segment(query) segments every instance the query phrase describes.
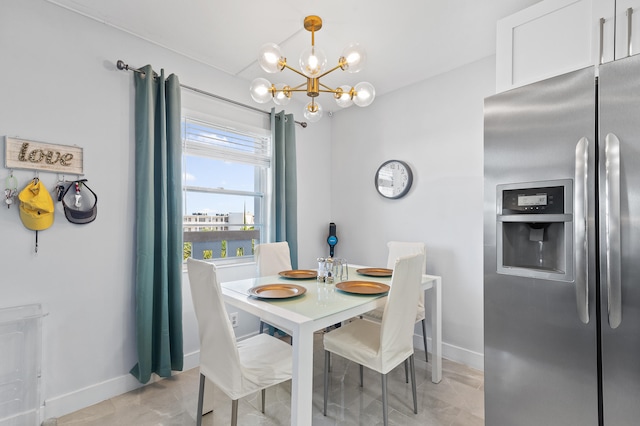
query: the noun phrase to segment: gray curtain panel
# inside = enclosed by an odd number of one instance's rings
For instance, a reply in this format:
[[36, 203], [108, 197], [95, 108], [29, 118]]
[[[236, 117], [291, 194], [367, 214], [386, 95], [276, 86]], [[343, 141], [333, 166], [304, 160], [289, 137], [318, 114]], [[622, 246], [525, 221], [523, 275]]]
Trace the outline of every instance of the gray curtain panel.
[[273, 210], [275, 242], [287, 241], [290, 248], [292, 269], [298, 269], [297, 209], [297, 179], [296, 156], [295, 122], [292, 114], [285, 115], [284, 111], [277, 113], [272, 108], [271, 113], [271, 128], [274, 148], [273, 163], [274, 189], [274, 199], [275, 205]]
[[164, 378], [171, 376], [172, 370], [181, 371], [183, 366], [182, 298], [181, 287], [183, 251], [182, 231], [181, 174], [181, 138], [180, 125], [181, 107], [180, 86], [178, 77], [172, 74], [165, 80], [164, 69], [155, 79], [152, 67], [148, 65], [141, 69], [145, 74], [134, 73], [135, 93], [135, 180], [136, 211], [135, 216], [136, 252], [136, 322], [138, 363], [129, 371], [142, 383], [148, 382], [152, 372]]

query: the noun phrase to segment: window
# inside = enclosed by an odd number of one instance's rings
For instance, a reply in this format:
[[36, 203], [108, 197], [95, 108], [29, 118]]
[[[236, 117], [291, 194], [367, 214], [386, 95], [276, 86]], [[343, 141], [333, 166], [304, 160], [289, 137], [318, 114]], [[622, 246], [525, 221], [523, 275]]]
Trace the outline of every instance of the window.
[[240, 130], [187, 117], [183, 121], [183, 206], [184, 258], [224, 260], [239, 262], [253, 260], [254, 246], [264, 239], [265, 231], [268, 181], [271, 162], [271, 140], [268, 132]]

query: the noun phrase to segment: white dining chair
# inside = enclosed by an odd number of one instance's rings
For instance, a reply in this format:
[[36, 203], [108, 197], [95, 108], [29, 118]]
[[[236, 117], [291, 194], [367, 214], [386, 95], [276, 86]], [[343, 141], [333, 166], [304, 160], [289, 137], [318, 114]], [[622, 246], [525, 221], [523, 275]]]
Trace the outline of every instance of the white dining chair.
[[197, 426], [201, 426], [205, 383], [207, 378], [232, 399], [232, 409], [231, 426], [237, 425], [238, 399], [257, 391], [262, 390], [262, 412], [265, 413], [265, 388], [292, 379], [292, 351], [291, 346], [276, 338], [263, 333], [237, 342], [226, 311], [214, 264], [190, 258], [187, 261], [188, 274], [193, 302], [198, 324], [200, 343], [200, 381], [198, 401]]
[[[397, 258], [408, 255], [415, 254], [422, 254], [424, 259], [421, 271], [424, 274], [426, 270], [426, 248], [424, 243], [420, 242], [409, 242], [391, 241], [387, 243], [388, 251], [387, 268], [392, 269]], [[418, 302], [418, 309], [415, 321], [416, 323], [420, 322], [422, 327], [423, 341], [425, 352], [425, 359], [428, 363], [426, 320], [424, 298], [424, 292], [420, 291]], [[379, 308], [375, 310], [365, 313], [363, 317], [370, 320], [380, 321], [382, 317], [383, 308]]]
[[[275, 275], [282, 271], [291, 270], [292, 268], [290, 254], [290, 249], [287, 241], [283, 242], [265, 243], [256, 245], [255, 250], [255, 257], [257, 269], [257, 275], [261, 277]], [[263, 333], [265, 323], [261, 319], [259, 332]]]
[[286, 242], [265, 243], [256, 245], [255, 250], [255, 256], [257, 267], [258, 276], [262, 276], [277, 275], [279, 272], [292, 269], [289, 244]]
[[359, 364], [361, 385], [363, 387], [363, 366], [371, 369], [381, 374], [382, 385], [383, 418], [384, 426], [388, 425], [387, 375], [390, 371], [408, 359], [409, 360], [414, 408], [414, 413], [417, 414], [417, 404], [413, 340], [413, 331], [422, 277], [423, 253], [398, 258], [393, 266], [391, 285], [381, 322], [374, 322], [363, 319], [356, 319], [339, 328], [325, 334], [323, 340], [325, 352], [324, 385], [324, 402], [323, 413], [326, 417], [327, 407], [330, 354], [335, 354]]

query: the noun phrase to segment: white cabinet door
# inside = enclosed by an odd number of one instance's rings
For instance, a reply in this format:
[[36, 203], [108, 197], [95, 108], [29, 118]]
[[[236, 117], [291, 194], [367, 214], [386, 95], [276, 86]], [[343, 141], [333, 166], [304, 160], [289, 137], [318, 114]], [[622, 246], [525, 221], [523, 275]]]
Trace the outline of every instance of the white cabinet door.
[[592, 0], [545, 0], [499, 21], [497, 26], [496, 77], [496, 91], [500, 92], [588, 66], [595, 63], [594, 34], [593, 5]]
[[640, 0], [545, 0], [499, 21], [497, 26], [496, 77], [496, 90], [500, 92], [592, 65], [608, 62], [628, 56], [640, 53]]
[[615, 59], [620, 59], [632, 55], [640, 53], [640, 0], [616, 0], [615, 27]]

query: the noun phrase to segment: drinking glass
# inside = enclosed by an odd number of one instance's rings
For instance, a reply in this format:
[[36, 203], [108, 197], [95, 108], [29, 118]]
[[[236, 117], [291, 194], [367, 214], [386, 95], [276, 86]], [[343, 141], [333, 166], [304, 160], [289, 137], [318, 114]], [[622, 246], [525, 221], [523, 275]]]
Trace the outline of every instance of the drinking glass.
[[346, 259], [342, 258], [333, 259], [333, 277], [335, 282], [338, 282], [348, 280], [348, 264]]
[[329, 258], [324, 258], [320, 257], [316, 259], [318, 263], [317, 276], [317, 282], [323, 283], [328, 282], [331, 274], [331, 270], [328, 266], [331, 259]]

